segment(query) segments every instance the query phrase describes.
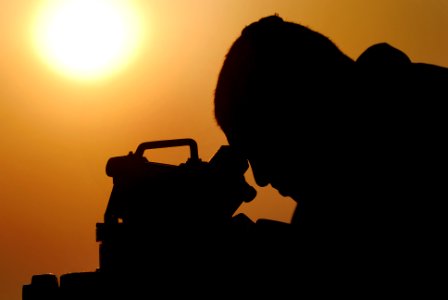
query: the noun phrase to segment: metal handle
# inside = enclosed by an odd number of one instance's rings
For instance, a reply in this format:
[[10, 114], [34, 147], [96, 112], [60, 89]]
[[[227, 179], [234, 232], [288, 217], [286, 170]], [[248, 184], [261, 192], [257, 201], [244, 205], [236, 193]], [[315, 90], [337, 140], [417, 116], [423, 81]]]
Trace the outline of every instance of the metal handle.
[[190, 146], [190, 158], [193, 160], [199, 160], [198, 147], [196, 141], [190, 138], [184, 138], [186, 139], [181, 139], [163, 140], [147, 142], [140, 144], [135, 152], [135, 155], [142, 157], [144, 152], [149, 149], [162, 148], [170, 147], [185, 146]]

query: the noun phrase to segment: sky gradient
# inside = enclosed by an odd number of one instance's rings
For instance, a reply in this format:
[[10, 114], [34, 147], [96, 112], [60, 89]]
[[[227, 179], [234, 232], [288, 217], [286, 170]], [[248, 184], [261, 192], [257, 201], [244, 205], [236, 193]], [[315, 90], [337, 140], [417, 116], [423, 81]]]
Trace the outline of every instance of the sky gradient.
[[[58, 275], [69, 272], [92, 271], [98, 267], [98, 245], [95, 241], [95, 222], [102, 222], [113, 180], [105, 174], [107, 158], [126, 154], [143, 141], [191, 137], [198, 141], [200, 157], [207, 162], [226, 140], [213, 118], [213, 94], [218, 74], [226, 52], [245, 26], [265, 16], [277, 13], [286, 20], [303, 24], [329, 37], [344, 53], [355, 60], [370, 44], [387, 42], [405, 52], [413, 61], [448, 66], [448, 2], [444, 0], [255, 0], [131, 1], [139, 10], [144, 28], [144, 39], [133, 60], [123, 69], [101, 80], [91, 81], [74, 80], [50, 68], [37, 54], [32, 44], [32, 24], [41, 1], [0, 0], [2, 7], [0, 11], [0, 133], [1, 139], [0, 154], [0, 300], [21, 300], [21, 286], [29, 282], [33, 274], [52, 272]], [[269, 188], [258, 189], [259, 195], [255, 201], [241, 208], [252, 220], [264, 217], [288, 222], [295, 204], [290, 199], [282, 197]], [[175, 153], [162, 158], [176, 161]], [[253, 184], [249, 171], [246, 178]]]

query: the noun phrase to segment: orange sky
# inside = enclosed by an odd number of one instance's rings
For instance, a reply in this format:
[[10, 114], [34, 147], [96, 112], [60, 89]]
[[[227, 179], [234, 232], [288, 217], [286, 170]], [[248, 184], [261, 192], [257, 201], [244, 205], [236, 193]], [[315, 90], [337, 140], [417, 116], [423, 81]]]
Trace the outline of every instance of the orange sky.
[[[1, 0], [0, 19], [0, 139], [0, 299], [20, 300], [22, 284], [28, 283], [33, 274], [51, 272], [58, 274], [77, 271], [91, 271], [98, 267], [98, 246], [95, 240], [95, 222], [101, 222], [113, 181], [104, 173], [108, 157], [127, 154], [143, 141], [189, 137], [197, 140], [201, 159], [208, 160], [226, 140], [214, 122], [212, 104], [214, 87], [225, 53], [244, 26], [264, 16], [277, 13], [286, 20], [300, 23], [329, 36], [349, 57], [356, 58], [372, 43], [387, 42], [406, 52], [413, 61], [448, 66], [448, 3], [444, 0], [338, 0], [254, 0], [132, 1], [139, 9], [147, 29], [143, 46], [129, 66], [118, 73], [103, 80], [92, 82], [80, 82], [61, 75], [42, 62], [33, 49], [29, 32], [39, 1], [17, 0]], [[290, 199], [279, 196], [269, 188], [259, 189], [258, 199], [241, 210], [253, 219], [261, 217], [288, 221], [294, 205]], [[247, 174], [248, 181], [252, 182], [251, 174]]]

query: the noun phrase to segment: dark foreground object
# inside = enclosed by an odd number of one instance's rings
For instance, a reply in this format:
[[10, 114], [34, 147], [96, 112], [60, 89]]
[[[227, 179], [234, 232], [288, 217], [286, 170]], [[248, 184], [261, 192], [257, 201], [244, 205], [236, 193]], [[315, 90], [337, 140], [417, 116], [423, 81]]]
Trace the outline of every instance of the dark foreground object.
[[[99, 268], [90, 272], [76, 272], [64, 274], [58, 277], [54, 274], [37, 274], [32, 276], [31, 283], [23, 286], [23, 300], [49, 299], [142, 299], [158, 295], [171, 296], [204, 294], [231, 286], [238, 282], [238, 273], [225, 277], [233, 272], [232, 267], [242, 251], [234, 245], [242, 246], [250, 240], [245, 235], [252, 231], [253, 222], [243, 214], [232, 216], [242, 203], [254, 199], [256, 192], [245, 180], [244, 175], [248, 167], [247, 161], [239, 158], [228, 146], [222, 146], [208, 163], [199, 159], [196, 141], [189, 138], [141, 143], [136, 151], [124, 156], [110, 158], [106, 167], [106, 174], [113, 178], [113, 187], [104, 216], [104, 222], [96, 223], [96, 239], [99, 243]], [[190, 157], [184, 164], [173, 165], [149, 161], [143, 154], [150, 149], [184, 146], [190, 147]], [[283, 227], [284, 223], [272, 221], [276, 225]]]

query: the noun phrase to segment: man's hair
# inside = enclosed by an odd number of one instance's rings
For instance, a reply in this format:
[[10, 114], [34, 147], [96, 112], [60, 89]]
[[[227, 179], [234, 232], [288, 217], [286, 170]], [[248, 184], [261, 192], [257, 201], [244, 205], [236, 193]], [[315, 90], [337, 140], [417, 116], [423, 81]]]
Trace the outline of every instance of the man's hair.
[[240, 121], [250, 122], [250, 117], [267, 113], [273, 113], [273, 109], [288, 110], [290, 105], [297, 105], [300, 99], [300, 105], [306, 105], [313, 94], [328, 88], [327, 84], [338, 80], [340, 67], [355, 62], [339, 50], [339, 49], [330, 39], [319, 33], [299, 24], [285, 21], [277, 15], [272, 15], [261, 19], [245, 27], [228, 52], [219, 75], [214, 98], [214, 110], [216, 121], [226, 134], [235, 127], [240, 128]]

